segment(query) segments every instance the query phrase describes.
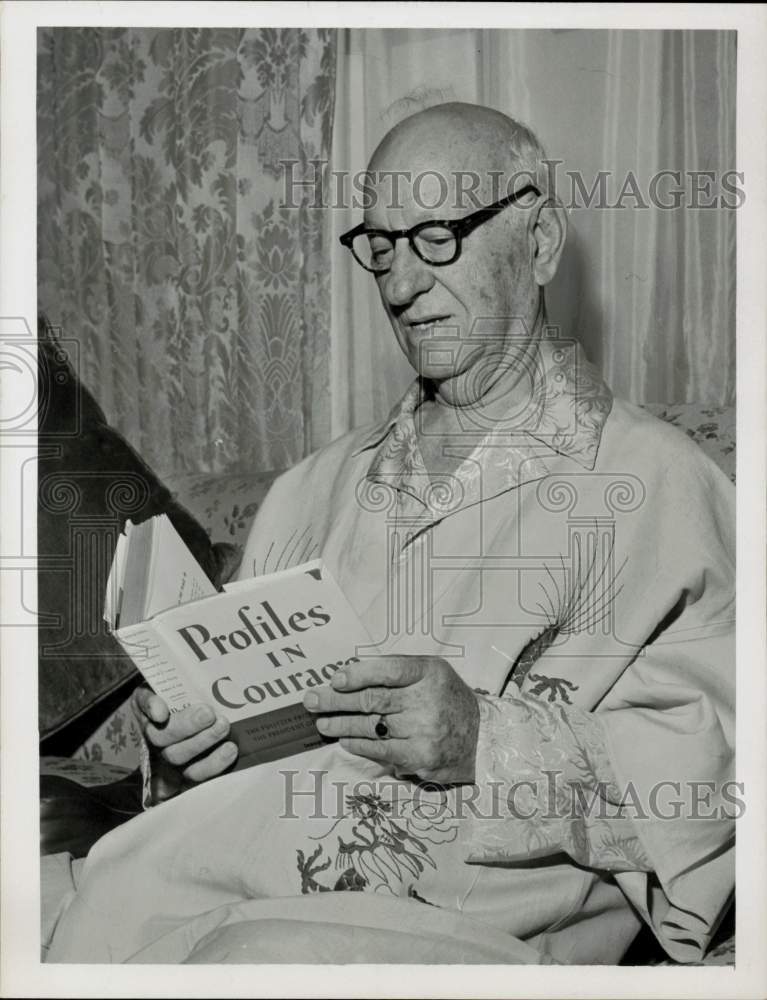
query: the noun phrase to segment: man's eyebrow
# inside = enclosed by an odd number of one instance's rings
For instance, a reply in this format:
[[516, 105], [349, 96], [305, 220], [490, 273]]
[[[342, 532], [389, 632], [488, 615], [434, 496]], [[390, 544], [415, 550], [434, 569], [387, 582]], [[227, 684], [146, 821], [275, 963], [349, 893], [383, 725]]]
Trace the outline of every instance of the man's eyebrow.
[[450, 220], [454, 221], [463, 217], [468, 212], [452, 205], [448, 202], [433, 208], [419, 209], [415, 216], [418, 220], [412, 224], [417, 225], [421, 223], [419, 222]]
[[[426, 222], [457, 221], [479, 210], [478, 208], [454, 207], [448, 203], [434, 208], [419, 208], [413, 212], [408, 223], [403, 224], [402, 229], [409, 229]], [[386, 232], [393, 232], [401, 227], [392, 227], [365, 222], [366, 229], [374, 229]]]

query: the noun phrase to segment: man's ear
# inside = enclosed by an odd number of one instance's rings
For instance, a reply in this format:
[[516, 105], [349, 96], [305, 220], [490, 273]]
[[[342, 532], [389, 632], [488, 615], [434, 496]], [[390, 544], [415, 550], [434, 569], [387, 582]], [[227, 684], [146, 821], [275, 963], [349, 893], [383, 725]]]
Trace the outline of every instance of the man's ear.
[[567, 214], [560, 202], [551, 199], [540, 208], [532, 230], [533, 252], [532, 266], [536, 282], [540, 287], [548, 284], [555, 276], [564, 247], [567, 233]]

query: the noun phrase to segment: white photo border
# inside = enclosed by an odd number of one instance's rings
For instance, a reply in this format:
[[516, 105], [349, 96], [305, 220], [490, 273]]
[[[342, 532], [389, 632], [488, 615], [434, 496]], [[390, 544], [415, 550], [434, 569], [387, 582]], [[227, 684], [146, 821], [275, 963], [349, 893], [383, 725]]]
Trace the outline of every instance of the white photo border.
[[[193, 974], [178, 966], [46, 966], [39, 962], [39, 824], [36, 639], [35, 628], [0, 629], [0, 787], [2, 791], [2, 878], [0, 976], [3, 995], [25, 997], [214, 997], [482, 996], [487, 997], [761, 997], [767, 995], [766, 855], [767, 685], [765, 630], [765, 400], [767, 289], [767, 134], [763, 112], [767, 104], [767, 9], [766, 5], [394, 3], [124, 3], [51, 2], [4, 4], [0, 16], [1, 66], [0, 325], [7, 330], [20, 319], [36, 331], [36, 31], [38, 26], [287, 26], [422, 27], [720, 29], [738, 31], [737, 167], [745, 173], [746, 205], [737, 215], [737, 416], [738, 614], [737, 779], [745, 783], [747, 811], [737, 824], [737, 967], [637, 967], [465, 966], [258, 966], [195, 967]], [[24, 405], [24, 389], [11, 373], [0, 372], [0, 413], [6, 421]], [[16, 482], [0, 440], [0, 510], [12, 510]], [[0, 552], [0, 567], [22, 527], [3, 518], [0, 528], [6, 539]], [[35, 537], [36, 511], [25, 511], [24, 531]], [[10, 598], [7, 573], [0, 572], [0, 602]], [[24, 597], [33, 603], [35, 580], [30, 579]]]

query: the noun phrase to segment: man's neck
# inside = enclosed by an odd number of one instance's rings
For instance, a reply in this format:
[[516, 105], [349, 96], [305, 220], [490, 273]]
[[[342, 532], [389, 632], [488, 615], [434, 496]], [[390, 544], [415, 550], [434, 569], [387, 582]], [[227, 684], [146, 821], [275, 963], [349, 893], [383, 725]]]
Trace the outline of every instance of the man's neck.
[[501, 352], [493, 368], [486, 358], [488, 373], [471, 370], [440, 382], [429, 382], [425, 418], [435, 427], [470, 423], [490, 427], [494, 423], [508, 420], [510, 414], [516, 414], [518, 423], [524, 426], [524, 416], [532, 401], [531, 395], [534, 384], [534, 373], [538, 371], [542, 336], [546, 321], [545, 310], [540, 310], [527, 341], [520, 343], [519, 337], [510, 337], [506, 348]]

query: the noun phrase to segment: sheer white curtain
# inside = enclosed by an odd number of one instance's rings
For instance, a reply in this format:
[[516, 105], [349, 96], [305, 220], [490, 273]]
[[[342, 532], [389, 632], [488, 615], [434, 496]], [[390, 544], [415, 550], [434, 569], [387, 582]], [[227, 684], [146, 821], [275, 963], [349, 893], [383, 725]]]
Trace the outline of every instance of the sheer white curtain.
[[[722, 197], [736, 203], [721, 187], [720, 175], [735, 168], [735, 33], [554, 30], [350, 30], [340, 32], [332, 169], [358, 172], [385, 131], [417, 105], [419, 93], [431, 104], [442, 98], [488, 104], [525, 122], [537, 132], [551, 160], [564, 161], [557, 169], [558, 190], [565, 203], [572, 206], [573, 184], [566, 172], [580, 172], [588, 193], [602, 171], [607, 171], [606, 202], [614, 204], [624, 189], [623, 208], [571, 207], [568, 246], [558, 276], [547, 292], [551, 320], [582, 342], [618, 395], [640, 402], [733, 402], [735, 386], [735, 213], [729, 209], [694, 207]], [[335, 241], [332, 268], [333, 431], [338, 433], [384, 415], [412, 376], [389, 330], [373, 281]], [[676, 209], [657, 208], [650, 202], [650, 181], [660, 170], [681, 171], [682, 204]], [[360, 221], [362, 213], [343, 209], [333, 211], [335, 236]], [[672, 205], [676, 179], [667, 174], [656, 188], [657, 199]], [[640, 202], [623, 186], [630, 171], [637, 180]], [[715, 180], [690, 178], [690, 171], [713, 171]]]

